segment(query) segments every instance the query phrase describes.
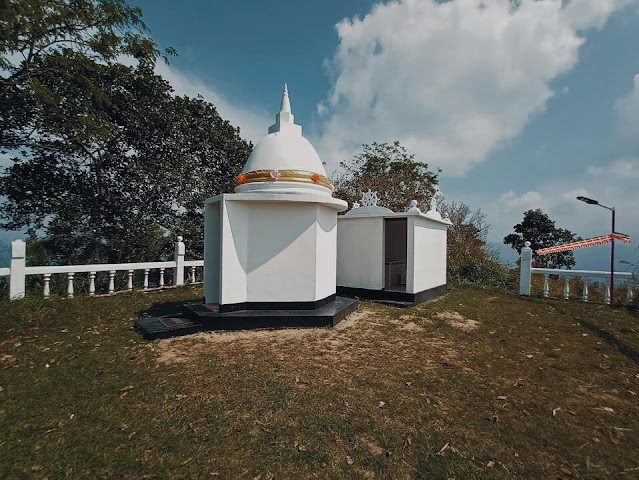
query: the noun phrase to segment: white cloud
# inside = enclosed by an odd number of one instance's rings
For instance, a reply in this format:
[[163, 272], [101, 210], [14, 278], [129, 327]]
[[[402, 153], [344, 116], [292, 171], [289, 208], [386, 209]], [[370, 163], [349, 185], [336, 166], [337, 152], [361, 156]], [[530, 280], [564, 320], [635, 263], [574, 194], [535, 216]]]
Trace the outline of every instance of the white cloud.
[[339, 44], [334, 56], [325, 63], [333, 79], [332, 88], [326, 99], [318, 107], [318, 113], [324, 121], [320, 149], [333, 168], [345, 153], [358, 148], [362, 142], [400, 140], [422, 160], [445, 169], [445, 175], [462, 174], [484, 160], [491, 152], [518, 136], [532, 117], [544, 110], [547, 102], [554, 94], [549, 82], [576, 65], [583, 29], [603, 26], [611, 13], [637, 0], [548, 0], [544, 1], [522, 0], [517, 8], [509, 0], [455, 0], [439, 3], [432, 0], [405, 0], [375, 5], [370, 14], [362, 18], [345, 19], [337, 25]]
[[504, 193], [488, 204], [485, 210], [493, 227], [491, 234], [491, 241], [498, 242], [507, 234], [511, 232], [514, 225], [522, 220], [523, 212], [529, 209], [540, 208], [561, 227], [569, 229], [584, 238], [608, 233], [610, 228], [610, 213], [598, 207], [587, 205], [576, 200], [576, 196], [585, 196], [596, 199], [605, 205], [614, 206], [617, 211], [617, 231], [630, 235], [633, 247], [624, 247], [627, 255], [634, 255], [635, 260], [639, 260], [639, 255], [636, 246], [639, 241], [639, 211], [636, 207], [639, 202], [639, 192], [637, 186], [639, 175], [639, 158], [624, 157], [613, 161], [607, 164], [590, 166], [584, 171], [562, 179], [551, 180], [546, 183], [538, 185], [535, 190], [522, 193], [511, 191]]
[[156, 72], [167, 80], [178, 95], [186, 95], [190, 97], [200, 95], [206, 100], [214, 104], [222, 118], [229, 121], [233, 126], [239, 126], [242, 138], [255, 142], [265, 135], [268, 127], [272, 121], [272, 115], [248, 106], [244, 106], [237, 102], [233, 102], [221, 95], [205, 84], [196, 76], [184, 73], [159, 61], [156, 65]]
[[617, 114], [619, 132], [622, 138], [627, 139], [639, 139], [639, 73], [633, 78], [633, 89], [626, 95], [618, 99], [615, 104], [615, 110]]

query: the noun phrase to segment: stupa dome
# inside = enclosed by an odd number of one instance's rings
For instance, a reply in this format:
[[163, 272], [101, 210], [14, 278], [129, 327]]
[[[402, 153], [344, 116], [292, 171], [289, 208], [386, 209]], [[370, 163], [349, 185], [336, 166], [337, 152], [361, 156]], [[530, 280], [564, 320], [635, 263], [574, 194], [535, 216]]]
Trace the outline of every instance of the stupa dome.
[[317, 193], [332, 194], [332, 187], [326, 175], [325, 169], [319, 156], [309, 141], [302, 136], [302, 126], [294, 124], [294, 117], [291, 110], [287, 86], [285, 83], [282, 98], [280, 110], [276, 115], [276, 121], [268, 130], [268, 134], [259, 140], [249, 157], [241, 173], [237, 178], [237, 186], [234, 192], [248, 192], [267, 191], [271, 193], [309, 193], [309, 190]]

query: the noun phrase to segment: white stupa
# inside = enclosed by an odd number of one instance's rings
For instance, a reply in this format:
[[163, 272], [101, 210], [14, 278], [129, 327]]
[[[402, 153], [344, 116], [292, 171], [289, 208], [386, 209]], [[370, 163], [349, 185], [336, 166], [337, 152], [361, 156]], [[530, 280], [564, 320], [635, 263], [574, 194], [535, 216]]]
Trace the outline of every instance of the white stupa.
[[[332, 188], [320, 158], [310, 142], [302, 136], [302, 128], [294, 123], [287, 88], [285, 84], [279, 112], [267, 135], [258, 142], [237, 179], [235, 193], [218, 195], [207, 200], [205, 206], [204, 302], [213, 313], [293, 309], [313, 311], [325, 305], [333, 305], [338, 313], [342, 307], [335, 306], [336, 272], [337, 212], [347, 209], [347, 203], [332, 197]], [[251, 326], [258, 326], [260, 320], [254, 316]]]

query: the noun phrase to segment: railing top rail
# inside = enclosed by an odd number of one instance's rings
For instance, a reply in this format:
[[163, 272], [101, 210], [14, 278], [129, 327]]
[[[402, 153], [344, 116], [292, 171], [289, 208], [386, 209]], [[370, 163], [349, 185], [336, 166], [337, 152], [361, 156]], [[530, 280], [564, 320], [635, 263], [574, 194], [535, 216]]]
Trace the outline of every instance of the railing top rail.
[[190, 261], [185, 261], [184, 264], [186, 266], [202, 266], [204, 265], [204, 261], [202, 260], [188, 260]]
[[0, 277], [10, 276], [11, 269], [10, 268], [6, 268], [2, 267], [4, 268], [0, 268]]
[[108, 264], [71, 265], [63, 266], [37, 266], [25, 267], [25, 275], [47, 274], [60, 273], [83, 273], [103, 271], [114, 271], [151, 269], [166, 268], [172, 268], [176, 267], [176, 261], [167, 261], [163, 262], [144, 262], [130, 263]]
[[[597, 277], [610, 278], [610, 271], [571, 270], [544, 268], [531, 268], [531, 273], [536, 274], [583, 277]], [[614, 277], [622, 279], [632, 279], [636, 276], [631, 272], [614, 272]]]

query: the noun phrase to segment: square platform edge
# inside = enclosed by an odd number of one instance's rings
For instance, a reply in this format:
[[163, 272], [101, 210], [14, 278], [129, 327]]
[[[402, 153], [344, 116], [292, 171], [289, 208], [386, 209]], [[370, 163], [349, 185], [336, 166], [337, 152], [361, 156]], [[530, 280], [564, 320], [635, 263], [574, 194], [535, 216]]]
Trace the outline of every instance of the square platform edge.
[[323, 327], [335, 326], [348, 315], [358, 309], [358, 300], [344, 297], [336, 296], [334, 300], [313, 310], [274, 309], [264, 310], [247, 310], [227, 312], [218, 312], [207, 309], [203, 303], [195, 302], [184, 304], [184, 315], [195, 323], [200, 323], [205, 330], [240, 330], [263, 329]]
[[447, 284], [438, 286], [415, 293], [399, 292], [388, 290], [377, 290], [351, 287], [337, 286], [337, 294], [343, 296], [354, 298], [358, 298], [399, 307], [408, 307], [415, 306], [444, 295], [448, 293], [448, 289]]

